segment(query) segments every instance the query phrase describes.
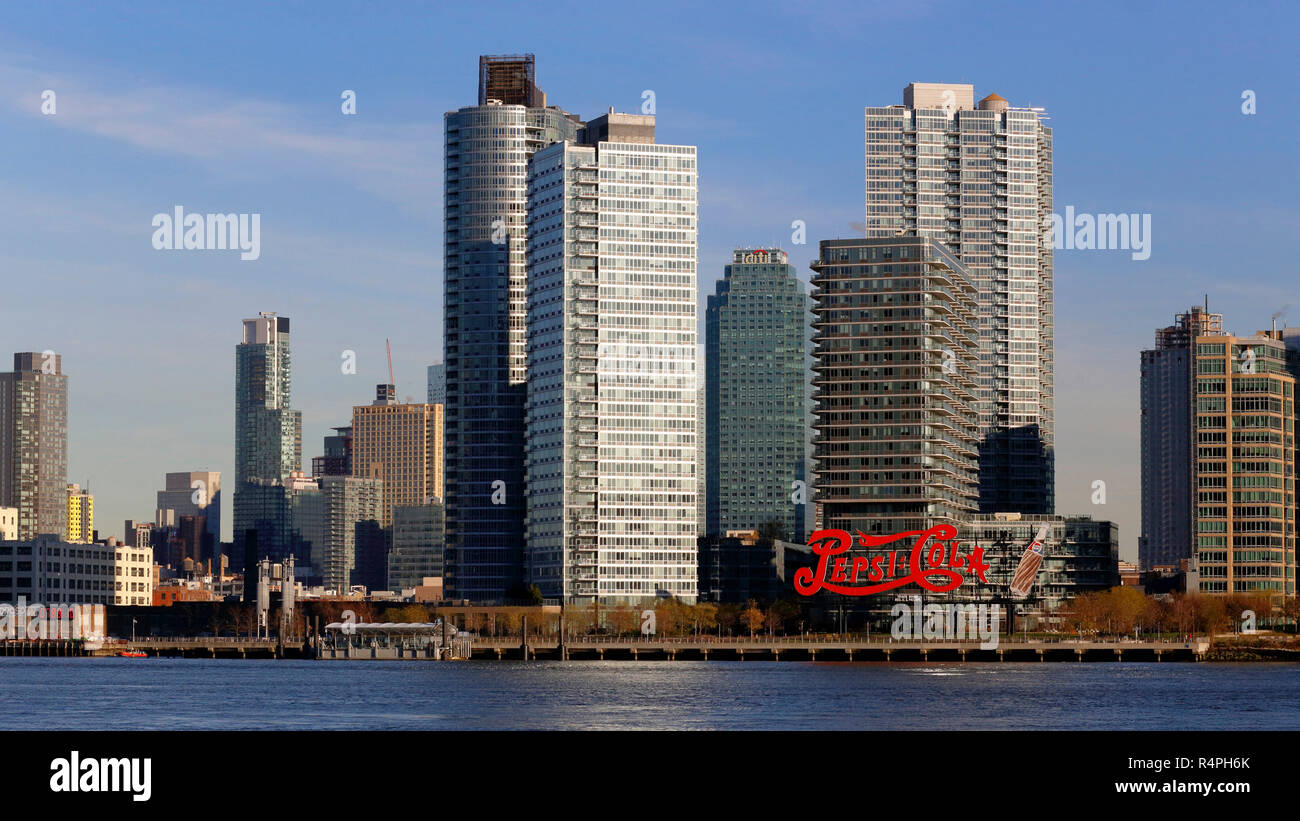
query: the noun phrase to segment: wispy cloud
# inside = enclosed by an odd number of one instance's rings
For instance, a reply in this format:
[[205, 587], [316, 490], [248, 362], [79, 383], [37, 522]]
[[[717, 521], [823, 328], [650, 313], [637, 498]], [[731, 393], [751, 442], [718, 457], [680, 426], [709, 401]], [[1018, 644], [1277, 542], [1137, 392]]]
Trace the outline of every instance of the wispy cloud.
[[337, 122], [322, 122], [301, 108], [274, 101], [235, 97], [203, 88], [132, 82], [88, 69], [81, 73], [51, 73], [12, 59], [0, 63], [0, 105], [16, 115], [41, 118], [41, 91], [49, 88], [57, 93], [57, 114], [47, 118], [54, 126], [115, 141], [138, 149], [188, 159], [216, 175], [266, 179], [288, 171], [310, 171], [348, 184], [423, 218], [435, 219], [441, 186], [441, 127], [440, 123], [386, 124], [353, 119], [338, 112]]

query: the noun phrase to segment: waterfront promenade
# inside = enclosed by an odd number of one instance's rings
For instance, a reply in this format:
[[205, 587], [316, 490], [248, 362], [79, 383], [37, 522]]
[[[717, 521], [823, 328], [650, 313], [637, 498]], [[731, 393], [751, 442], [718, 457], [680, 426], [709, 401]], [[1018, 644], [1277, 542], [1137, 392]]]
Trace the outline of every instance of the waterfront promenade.
[[[1167, 662], [1204, 660], [1212, 644], [1203, 638], [1181, 641], [1002, 640], [996, 647], [982, 649], [978, 641], [895, 641], [854, 637], [735, 637], [637, 638], [579, 637], [563, 642], [531, 638], [526, 645], [517, 637], [477, 637], [469, 660], [679, 661], [915, 662]], [[153, 638], [105, 644], [102, 648], [88, 650], [79, 642], [0, 642], [0, 656], [117, 656], [123, 652], [141, 652], [150, 657], [219, 658], [320, 658], [330, 660], [431, 660], [437, 657], [433, 651], [394, 644], [363, 643], [358, 646], [322, 647], [317, 650], [310, 642], [223, 637]]]
[[1096, 641], [1058, 640], [1002, 641], [995, 647], [983, 649], [978, 641], [892, 641], [888, 639], [773, 637], [737, 638], [654, 638], [624, 639], [585, 637], [565, 642], [530, 642], [526, 649], [518, 639], [484, 637], [474, 643], [474, 659], [635, 660], [717, 660], [740, 661], [944, 662], [1151, 661], [1199, 661], [1206, 655], [1211, 644], [1203, 638], [1184, 642], [1146, 641]]

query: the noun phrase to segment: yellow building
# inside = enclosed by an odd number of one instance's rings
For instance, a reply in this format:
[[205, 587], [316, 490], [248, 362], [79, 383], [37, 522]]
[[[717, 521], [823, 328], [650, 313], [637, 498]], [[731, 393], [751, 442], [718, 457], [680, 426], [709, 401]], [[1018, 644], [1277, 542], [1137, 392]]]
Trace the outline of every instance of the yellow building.
[[374, 405], [353, 407], [352, 476], [381, 479], [383, 484], [382, 527], [392, 526], [394, 507], [423, 505], [443, 499], [443, 405], [424, 403], [398, 404], [392, 398], [391, 387]]
[[68, 484], [67, 489], [67, 541], [73, 543], [91, 543], [94, 539], [93, 496], [87, 491], [83, 491], [78, 484]]
[[1294, 473], [1296, 465], [1294, 379], [1287, 369], [1287, 351], [1279, 332], [1262, 332], [1248, 339], [1227, 334], [1196, 336], [1192, 363], [1194, 386], [1193, 433], [1196, 555], [1199, 591], [1210, 593], [1272, 593], [1289, 597], [1296, 594]]

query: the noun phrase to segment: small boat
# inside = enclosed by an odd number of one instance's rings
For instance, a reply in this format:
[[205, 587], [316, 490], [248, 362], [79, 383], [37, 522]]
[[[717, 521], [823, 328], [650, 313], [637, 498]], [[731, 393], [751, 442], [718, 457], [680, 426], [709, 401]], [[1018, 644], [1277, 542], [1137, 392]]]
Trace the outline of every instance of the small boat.
[[140, 651], [120, 651], [118, 655], [121, 657], [130, 658], [143, 658], [147, 657], [147, 653]]

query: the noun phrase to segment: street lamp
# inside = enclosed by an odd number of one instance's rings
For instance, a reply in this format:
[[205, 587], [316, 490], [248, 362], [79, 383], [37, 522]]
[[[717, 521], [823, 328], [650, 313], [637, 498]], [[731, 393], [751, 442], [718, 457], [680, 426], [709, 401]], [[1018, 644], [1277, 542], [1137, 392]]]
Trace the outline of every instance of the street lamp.
[[131, 623], [132, 621], [132, 643], [134, 643], [136, 639], [136, 619], [132, 617]]

